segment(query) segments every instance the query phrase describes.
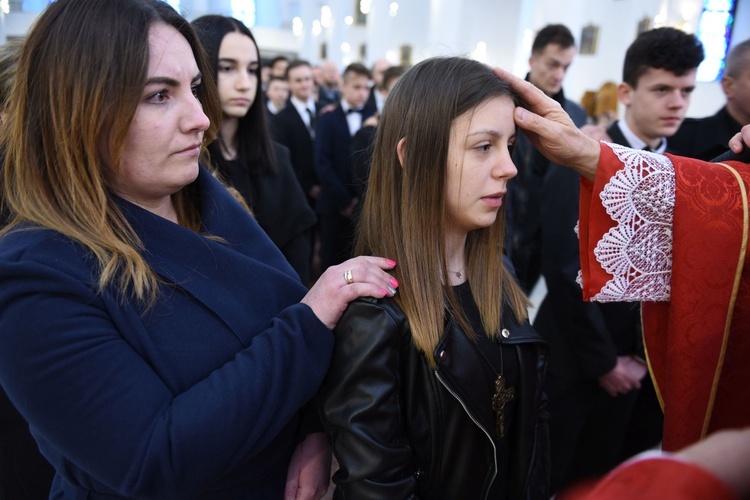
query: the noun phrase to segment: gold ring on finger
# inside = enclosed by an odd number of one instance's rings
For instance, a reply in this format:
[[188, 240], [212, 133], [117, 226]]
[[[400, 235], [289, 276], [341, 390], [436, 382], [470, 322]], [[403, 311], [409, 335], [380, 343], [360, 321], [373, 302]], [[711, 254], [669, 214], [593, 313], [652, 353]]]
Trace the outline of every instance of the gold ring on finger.
[[354, 282], [352, 274], [352, 270], [347, 270], [343, 273], [344, 277], [344, 278], [347, 284], [351, 284]]

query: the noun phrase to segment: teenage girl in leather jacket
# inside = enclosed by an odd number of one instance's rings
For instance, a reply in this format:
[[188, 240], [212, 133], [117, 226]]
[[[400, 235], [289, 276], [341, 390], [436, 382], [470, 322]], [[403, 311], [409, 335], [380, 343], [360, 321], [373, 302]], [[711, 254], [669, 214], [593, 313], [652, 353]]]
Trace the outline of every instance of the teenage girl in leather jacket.
[[340, 469], [334, 476], [337, 498], [376, 499], [418, 498], [435, 499], [495, 499], [548, 498], [547, 416], [542, 391], [547, 346], [527, 322], [527, 302], [503, 256], [504, 198], [508, 181], [517, 173], [510, 157], [516, 131], [512, 113], [521, 100], [488, 66], [465, 58], [435, 58], [421, 62], [403, 75], [387, 99], [380, 123], [355, 254], [396, 256], [395, 278], [402, 284], [397, 297], [352, 302], [337, 326], [333, 360], [320, 395], [321, 414]]

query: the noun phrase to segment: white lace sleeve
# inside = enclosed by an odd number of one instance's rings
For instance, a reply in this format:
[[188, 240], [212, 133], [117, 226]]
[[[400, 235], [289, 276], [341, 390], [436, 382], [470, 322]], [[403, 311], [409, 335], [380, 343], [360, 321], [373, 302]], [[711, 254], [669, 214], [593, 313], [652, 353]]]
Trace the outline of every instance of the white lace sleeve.
[[616, 225], [598, 242], [594, 250], [595, 257], [605, 271], [614, 277], [591, 299], [600, 302], [629, 301], [667, 301], [670, 297], [670, 283], [672, 263], [672, 228], [675, 199], [675, 176], [673, 163], [666, 156], [627, 148], [613, 144], [608, 144], [624, 166], [606, 185], [600, 195], [603, 206]]

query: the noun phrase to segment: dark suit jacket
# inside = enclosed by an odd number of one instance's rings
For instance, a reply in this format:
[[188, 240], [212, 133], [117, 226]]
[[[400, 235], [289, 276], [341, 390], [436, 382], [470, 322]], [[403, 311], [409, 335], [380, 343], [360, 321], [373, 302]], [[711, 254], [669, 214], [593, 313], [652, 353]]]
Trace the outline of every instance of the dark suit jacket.
[[[157, 300], [149, 308], [114, 286], [98, 291], [96, 262], [87, 250], [61, 234], [47, 230], [18, 231], [2, 238], [0, 253], [0, 384], [28, 422], [42, 452], [58, 470], [52, 495], [65, 493], [64, 498], [102, 498], [91, 491], [117, 498], [281, 498], [289, 456], [297, 443], [298, 409], [313, 396], [328, 367], [334, 338], [308, 306], [298, 302], [307, 292], [290, 266], [254, 220], [204, 168], [198, 177], [203, 225], [208, 234], [220, 237], [221, 241], [198, 234], [121, 200], [119, 204], [144, 245], [144, 256], [163, 282]], [[268, 489], [271, 478], [281, 478], [281, 483]]]
[[376, 87], [372, 86], [370, 90], [370, 93], [366, 102], [365, 106], [376, 111], [377, 113], [377, 105], [375, 97], [375, 92], [377, 92]]
[[687, 118], [675, 134], [668, 141], [670, 152], [679, 155], [709, 161], [728, 150], [728, 141], [737, 133], [741, 131], [742, 125], [735, 120], [728, 112], [725, 105], [714, 115], [703, 118]]
[[276, 173], [272, 175], [264, 174], [251, 175], [247, 166], [239, 161], [224, 161], [223, 165], [224, 169], [223, 174], [228, 177], [230, 184], [238, 190], [252, 210], [256, 220], [284, 255], [300, 277], [303, 283], [308, 283], [311, 276], [312, 249], [310, 231], [317, 221], [316, 213], [309, 205], [291, 166], [289, 149], [277, 143], [273, 143], [276, 161]]
[[618, 127], [619, 120], [617, 120], [608, 127], [606, 131], [612, 140], [613, 143], [621, 145], [628, 147], [632, 147], [623, 134], [619, 126]]
[[[639, 308], [637, 303], [604, 303], [584, 302], [580, 285], [576, 282], [577, 272], [581, 269], [578, 238], [574, 231], [578, 220], [580, 177], [574, 170], [557, 165], [550, 165], [541, 192], [542, 271], [548, 290], [535, 319], [534, 326], [550, 344], [550, 357], [549, 370], [550, 376], [559, 380], [573, 381], [577, 380], [594, 381], [615, 367], [618, 355], [635, 354], [642, 355]], [[614, 141], [620, 140], [628, 147], [618, 127], [613, 124], [607, 132]]]
[[315, 172], [314, 161], [314, 142], [305, 124], [294, 105], [289, 103], [284, 109], [275, 115], [269, 117], [270, 130], [273, 139], [283, 145], [289, 150], [291, 162], [300, 185], [306, 196], [309, 196], [311, 188], [319, 183]]
[[[540, 208], [542, 203], [541, 192], [551, 162], [535, 149], [525, 134], [518, 132], [513, 154], [513, 160], [518, 170], [517, 176], [508, 184], [507, 203], [507, 233], [506, 246], [516, 270], [519, 283], [529, 293], [541, 274], [541, 221]], [[586, 123], [586, 114], [579, 105], [565, 98], [562, 90], [554, 97], [571, 117], [578, 128]]]
[[[337, 214], [348, 205], [357, 196], [357, 192], [353, 187], [351, 161], [351, 144], [352, 138], [350, 134], [347, 119], [340, 105], [333, 110], [318, 117], [315, 144], [315, 169], [321, 184], [321, 194], [316, 207], [318, 213], [328, 215]], [[373, 109], [365, 107], [361, 114], [363, 122], [373, 114]]]
[[317, 108], [320, 109], [331, 104], [338, 104], [341, 99], [341, 93], [338, 88], [332, 90], [328, 90], [327, 88], [320, 86], [318, 89], [318, 100], [316, 103]]

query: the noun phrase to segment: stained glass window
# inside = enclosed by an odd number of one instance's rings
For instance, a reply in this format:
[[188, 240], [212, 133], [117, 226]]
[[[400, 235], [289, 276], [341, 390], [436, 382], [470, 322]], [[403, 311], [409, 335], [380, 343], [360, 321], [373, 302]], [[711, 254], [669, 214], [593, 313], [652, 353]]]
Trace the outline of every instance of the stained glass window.
[[696, 34], [703, 44], [705, 54], [705, 58], [699, 67], [697, 73], [697, 80], [703, 82], [718, 81], [722, 77], [724, 69], [726, 56], [730, 42], [736, 4], [736, 0], [704, 0], [703, 11], [700, 18]]

